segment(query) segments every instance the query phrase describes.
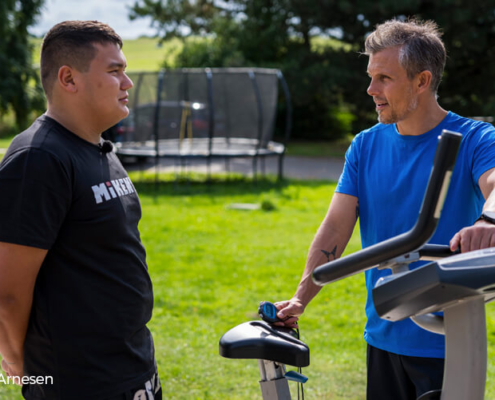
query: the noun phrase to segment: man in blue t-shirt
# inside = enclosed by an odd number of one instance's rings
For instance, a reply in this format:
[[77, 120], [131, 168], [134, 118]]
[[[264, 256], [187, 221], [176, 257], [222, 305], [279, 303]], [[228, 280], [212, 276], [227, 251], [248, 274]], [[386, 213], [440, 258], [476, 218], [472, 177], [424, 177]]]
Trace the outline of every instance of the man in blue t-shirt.
[[[316, 267], [341, 256], [350, 238], [356, 222], [359, 216], [362, 246], [367, 247], [410, 230], [417, 219], [431, 169], [439, 135], [445, 129], [462, 133], [463, 139], [438, 228], [429, 243], [450, 244], [452, 251], [460, 247], [463, 253], [495, 245], [495, 196], [495, 130], [492, 125], [462, 117], [443, 109], [437, 102], [437, 91], [445, 65], [446, 53], [435, 22], [428, 22], [391, 20], [381, 24], [365, 41], [365, 54], [369, 56], [368, 71], [371, 82], [367, 91], [375, 103], [379, 123], [356, 136], [347, 152], [344, 169], [328, 211], [312, 243], [303, 276], [295, 294], [291, 300], [276, 303], [280, 318], [287, 318], [285, 325], [294, 326], [307, 305], [320, 289], [311, 281], [311, 274]], [[367, 400], [412, 400], [431, 390], [441, 389], [443, 375], [444, 337], [421, 329], [409, 320], [393, 322], [383, 320], [378, 317], [371, 298], [371, 290], [379, 278], [391, 272], [374, 268], [365, 274], [368, 297], [366, 307], [367, 321], [364, 336], [368, 344], [367, 355], [368, 379]]]

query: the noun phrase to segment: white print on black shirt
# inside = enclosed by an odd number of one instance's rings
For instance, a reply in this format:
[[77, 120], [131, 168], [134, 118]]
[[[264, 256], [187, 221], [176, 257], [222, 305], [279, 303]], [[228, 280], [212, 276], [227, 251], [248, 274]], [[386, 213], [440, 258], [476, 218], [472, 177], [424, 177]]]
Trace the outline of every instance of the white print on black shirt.
[[103, 182], [98, 185], [91, 186], [95, 197], [95, 200], [97, 204], [110, 200], [113, 198], [124, 196], [131, 194], [135, 192], [135, 190], [131, 181], [129, 177], [110, 181]]

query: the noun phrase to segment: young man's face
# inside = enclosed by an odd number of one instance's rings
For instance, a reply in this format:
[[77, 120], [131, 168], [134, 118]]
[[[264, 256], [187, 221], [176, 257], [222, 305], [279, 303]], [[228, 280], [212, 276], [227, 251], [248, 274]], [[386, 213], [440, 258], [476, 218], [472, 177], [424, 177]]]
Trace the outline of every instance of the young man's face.
[[414, 85], [415, 79], [409, 80], [405, 69], [400, 66], [399, 61], [399, 47], [385, 49], [369, 56], [368, 73], [371, 79], [367, 92], [373, 99], [375, 103], [379, 121], [386, 124], [397, 123], [406, 119], [412, 115], [417, 108], [418, 101], [418, 97], [414, 89]]
[[81, 104], [84, 109], [88, 111], [92, 120], [103, 126], [111, 127], [128, 115], [129, 111], [127, 107], [128, 99], [128, 95], [127, 90], [133, 87], [133, 83], [125, 73], [126, 64], [126, 60], [123, 53], [116, 44], [110, 43], [104, 45], [98, 44], [93, 45], [97, 50], [97, 54], [90, 64], [89, 70], [81, 74], [82, 79], [80, 88]]

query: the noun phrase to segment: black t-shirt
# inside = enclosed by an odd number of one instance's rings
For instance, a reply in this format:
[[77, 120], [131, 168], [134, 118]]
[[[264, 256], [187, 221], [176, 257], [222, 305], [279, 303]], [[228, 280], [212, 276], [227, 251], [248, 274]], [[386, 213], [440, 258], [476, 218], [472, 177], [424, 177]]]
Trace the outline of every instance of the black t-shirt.
[[152, 338], [146, 324], [151, 318], [153, 303], [152, 287], [145, 259], [146, 254], [138, 231], [141, 209], [138, 197], [133, 185], [115, 154], [102, 152], [100, 147], [78, 137], [47, 116], [42, 116], [27, 130], [14, 139], [0, 165], [0, 241], [47, 249], [48, 253], [39, 272], [35, 286], [33, 305], [25, 345], [25, 374], [31, 376], [53, 376], [53, 385], [25, 385], [22, 390], [26, 398], [67, 399], [100, 399], [123, 392], [150, 378], [154, 371], [154, 348]]

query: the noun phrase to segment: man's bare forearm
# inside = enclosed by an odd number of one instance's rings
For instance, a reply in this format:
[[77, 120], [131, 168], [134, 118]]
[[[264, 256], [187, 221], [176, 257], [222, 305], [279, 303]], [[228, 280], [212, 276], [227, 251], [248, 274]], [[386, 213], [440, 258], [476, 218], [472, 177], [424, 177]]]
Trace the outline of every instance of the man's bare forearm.
[[[357, 199], [350, 197], [351, 199], [355, 199], [355, 207], [344, 209], [338, 203], [333, 205], [337, 209], [333, 214], [331, 205], [329, 213], [319, 228], [313, 241], [310, 248], [304, 272], [295, 294], [294, 297], [302, 303], [304, 307], [316, 296], [321, 289], [321, 287], [313, 283], [311, 276], [315, 268], [338, 258], [342, 255], [351, 236], [354, 226], [359, 215], [359, 211]], [[339, 221], [342, 214], [349, 214], [342, 219], [346, 222], [336, 221], [335, 212], [338, 212]]]
[[313, 283], [312, 278], [313, 271], [319, 266], [339, 258], [342, 254], [349, 239], [333, 237], [327, 238], [317, 236], [313, 242], [310, 248], [306, 265], [303, 275], [294, 296], [296, 298], [306, 307], [309, 302], [318, 294], [321, 289], [321, 287]]

